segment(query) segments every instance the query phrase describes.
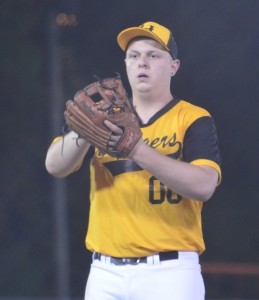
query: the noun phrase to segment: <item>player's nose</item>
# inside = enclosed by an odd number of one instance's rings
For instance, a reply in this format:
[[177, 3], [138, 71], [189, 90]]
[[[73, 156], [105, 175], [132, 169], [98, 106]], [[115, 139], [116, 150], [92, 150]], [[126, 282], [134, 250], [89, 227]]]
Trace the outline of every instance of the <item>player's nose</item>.
[[138, 62], [138, 66], [141, 67], [148, 67], [148, 59], [146, 55], [144, 54], [142, 54], [139, 58]]

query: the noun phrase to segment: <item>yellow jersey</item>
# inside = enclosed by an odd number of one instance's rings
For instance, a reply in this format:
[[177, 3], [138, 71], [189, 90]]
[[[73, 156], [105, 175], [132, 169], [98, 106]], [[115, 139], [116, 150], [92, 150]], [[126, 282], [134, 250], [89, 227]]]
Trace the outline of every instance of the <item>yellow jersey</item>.
[[[197, 251], [200, 255], [205, 249], [202, 231], [201, 213], [202, 209], [202, 202], [186, 198], [176, 194], [151, 174], [129, 159], [117, 159], [106, 154], [102, 154], [96, 149], [90, 164], [90, 209], [88, 230], [86, 238], [86, 245], [89, 250], [116, 257], [141, 257], [164, 251], [176, 250], [181, 251]], [[182, 100], [173, 99], [150, 119], [148, 123], [141, 125], [141, 129], [145, 143], [160, 152], [174, 159], [196, 165], [205, 165], [213, 168], [219, 173], [219, 183], [221, 179], [220, 158], [216, 128], [212, 117], [206, 110]]]

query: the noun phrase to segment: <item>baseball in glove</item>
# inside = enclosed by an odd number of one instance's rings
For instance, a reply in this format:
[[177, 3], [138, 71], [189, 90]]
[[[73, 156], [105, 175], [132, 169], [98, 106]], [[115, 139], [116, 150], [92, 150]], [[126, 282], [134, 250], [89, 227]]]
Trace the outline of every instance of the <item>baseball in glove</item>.
[[[114, 157], [121, 158], [127, 157], [142, 135], [139, 126], [139, 121], [137, 115], [131, 108], [126, 92], [124, 88], [119, 73], [116, 77], [112, 77], [97, 81], [91, 84], [87, 85], [84, 89], [77, 92], [73, 100], [67, 101], [64, 115], [69, 129], [75, 131], [81, 137], [86, 139], [91, 144], [102, 152], [106, 153]], [[123, 130], [123, 133], [116, 145], [111, 148], [108, 144], [113, 132], [105, 126], [104, 121], [108, 120]]]

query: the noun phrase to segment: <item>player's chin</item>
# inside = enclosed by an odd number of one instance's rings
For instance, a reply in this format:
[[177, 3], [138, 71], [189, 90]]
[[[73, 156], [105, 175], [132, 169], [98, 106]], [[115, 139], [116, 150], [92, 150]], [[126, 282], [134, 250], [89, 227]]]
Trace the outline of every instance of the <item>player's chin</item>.
[[146, 93], [151, 91], [151, 84], [147, 82], [145, 82], [141, 81], [143, 82], [138, 82], [136, 85], [136, 90], [141, 93]]

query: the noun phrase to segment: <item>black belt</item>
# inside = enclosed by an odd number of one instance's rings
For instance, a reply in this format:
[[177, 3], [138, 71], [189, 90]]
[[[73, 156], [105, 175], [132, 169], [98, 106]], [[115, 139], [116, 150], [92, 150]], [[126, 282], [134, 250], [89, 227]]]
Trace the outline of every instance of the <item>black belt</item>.
[[[135, 258], [127, 257], [129, 258], [110, 257], [110, 261], [112, 264], [119, 265], [123, 265], [127, 264], [136, 265], [140, 263], [147, 263], [147, 256], [143, 257]], [[169, 260], [178, 259], [178, 251], [171, 251], [167, 252], [162, 252], [158, 253], [160, 262], [161, 261], [164, 261]], [[100, 253], [95, 252], [93, 255], [93, 259], [101, 260], [101, 258], [102, 254]]]

